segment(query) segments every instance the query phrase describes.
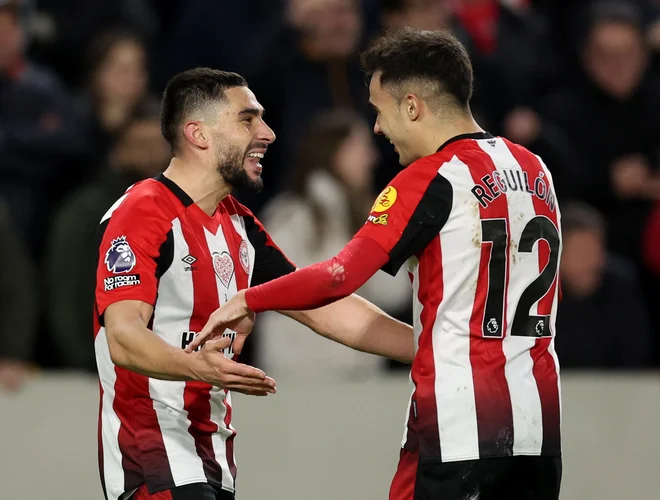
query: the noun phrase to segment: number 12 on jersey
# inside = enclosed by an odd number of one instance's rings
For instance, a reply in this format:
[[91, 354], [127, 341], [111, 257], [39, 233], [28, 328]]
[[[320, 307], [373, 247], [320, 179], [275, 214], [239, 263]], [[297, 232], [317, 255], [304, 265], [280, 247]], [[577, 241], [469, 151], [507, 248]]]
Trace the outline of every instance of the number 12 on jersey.
[[552, 336], [549, 315], [531, 315], [530, 311], [533, 305], [547, 294], [556, 278], [559, 260], [560, 242], [559, 231], [551, 220], [543, 216], [536, 216], [527, 223], [522, 232], [518, 245], [517, 253], [531, 253], [535, 244], [545, 239], [550, 249], [548, 264], [524, 291], [516, 305], [507, 301], [506, 279], [508, 262], [509, 230], [507, 219], [482, 219], [482, 244], [490, 247], [488, 267], [488, 289], [482, 326], [482, 336], [500, 338], [504, 335], [503, 329], [504, 321], [505, 300], [509, 307], [516, 307], [511, 330], [511, 336], [543, 338]]

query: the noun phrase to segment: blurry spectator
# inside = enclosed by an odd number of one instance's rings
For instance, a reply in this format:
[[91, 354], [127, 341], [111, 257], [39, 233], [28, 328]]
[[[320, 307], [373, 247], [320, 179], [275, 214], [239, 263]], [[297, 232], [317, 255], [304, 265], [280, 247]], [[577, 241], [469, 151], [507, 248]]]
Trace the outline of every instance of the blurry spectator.
[[[372, 176], [377, 157], [369, 126], [357, 114], [346, 111], [334, 111], [316, 117], [301, 140], [292, 180], [286, 191], [274, 198], [264, 211], [264, 222], [274, 240], [299, 268], [325, 260], [340, 251], [365, 221], [376, 195], [372, 191]], [[257, 321], [260, 334], [257, 341], [258, 358], [271, 375], [288, 371], [323, 375], [352, 377], [376, 373], [383, 364], [377, 357], [351, 350], [313, 334], [305, 327], [277, 313], [267, 313]], [[383, 273], [378, 273], [357, 292], [394, 316], [410, 307], [410, 283], [404, 270], [394, 279]]]
[[[99, 33], [118, 27], [130, 29], [145, 37], [155, 34], [159, 27], [155, 12], [154, 0], [37, 0], [36, 11], [31, 17], [32, 44], [31, 51], [38, 60], [51, 66], [71, 89], [80, 86], [85, 73], [85, 57], [87, 49]], [[157, 3], [166, 3], [161, 0]]]
[[86, 94], [82, 104], [84, 114], [87, 118], [90, 131], [89, 155], [86, 161], [87, 165], [100, 165], [108, 152], [112, 147], [116, 137], [133, 118], [154, 113], [158, 108], [158, 102], [149, 96], [148, 91], [149, 74], [147, 52], [140, 38], [133, 33], [125, 31], [113, 31], [101, 35], [94, 42], [88, 54], [89, 69]]
[[24, 246], [12, 226], [6, 206], [0, 202], [0, 261], [5, 264], [0, 274], [0, 388], [15, 390], [19, 388], [28, 374], [33, 355], [37, 324], [37, 290], [35, 284], [36, 273]]
[[6, 200], [17, 228], [35, 255], [41, 243], [41, 228], [46, 221], [52, 199], [51, 188], [52, 182], [65, 172], [70, 158], [81, 152], [84, 143], [80, 126], [73, 113], [71, 100], [54, 76], [43, 69], [35, 66], [24, 58], [24, 30], [18, 15], [18, 3], [10, 0], [0, 0], [0, 196]]
[[596, 369], [641, 368], [649, 367], [652, 359], [652, 340], [647, 312], [635, 276], [634, 268], [622, 260], [607, 254], [605, 247], [605, 223], [601, 215], [588, 205], [567, 203], [562, 210], [563, 240], [563, 251], [561, 263], [561, 281], [563, 297], [558, 310], [556, 346], [561, 366], [565, 368], [589, 368]]
[[[649, 200], [660, 197], [660, 183], [657, 171], [660, 148], [660, 84], [656, 76], [648, 71], [648, 48], [645, 43], [638, 13], [631, 5], [620, 3], [601, 3], [592, 11], [582, 47], [583, 75], [576, 84], [553, 95], [545, 105], [543, 135], [550, 134], [561, 144], [571, 150], [563, 156], [567, 161], [552, 160], [553, 150], [547, 158], [548, 165], [554, 173], [560, 197], [582, 199], [588, 202], [604, 213], [610, 224], [608, 248], [639, 263], [640, 259], [640, 241], [650, 204]], [[545, 151], [533, 144], [532, 149], [543, 155]]]
[[46, 280], [48, 295], [48, 309], [49, 325], [63, 363], [68, 368], [95, 370], [92, 317], [90, 313], [93, 309], [96, 264], [98, 253], [96, 234], [102, 216], [130, 185], [156, 174], [167, 166], [169, 152], [160, 131], [160, 124], [158, 118], [145, 118], [132, 121], [119, 136], [109, 158], [109, 167], [96, 182], [79, 190], [68, 198], [55, 215], [47, 250]]
[[283, 187], [282, 181], [289, 177], [297, 145], [312, 116], [319, 112], [335, 108], [350, 108], [358, 110], [365, 116], [370, 116], [365, 78], [357, 63], [357, 55], [362, 33], [362, 18], [359, 0], [288, 0], [287, 11], [288, 29], [282, 32], [278, 42], [263, 52], [264, 57], [259, 73], [248, 81], [268, 113], [268, 120], [279, 137], [269, 149], [263, 172], [265, 187], [263, 193], [255, 196], [238, 193], [240, 199], [257, 212], [270, 196]]

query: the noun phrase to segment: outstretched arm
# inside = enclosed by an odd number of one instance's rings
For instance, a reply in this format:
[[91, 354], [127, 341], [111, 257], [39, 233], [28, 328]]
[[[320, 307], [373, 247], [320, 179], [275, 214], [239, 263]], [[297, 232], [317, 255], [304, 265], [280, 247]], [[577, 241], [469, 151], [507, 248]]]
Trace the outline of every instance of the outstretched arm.
[[356, 295], [350, 296], [324, 307], [307, 311], [283, 311], [282, 313], [307, 326], [322, 336], [357, 350], [382, 356], [405, 363], [411, 363], [415, 353], [413, 329], [408, 325], [393, 318], [368, 301]]
[[[252, 310], [258, 312], [276, 310], [288, 315], [326, 337], [359, 350], [406, 361], [412, 360], [412, 328], [391, 318], [370, 303], [357, 297], [347, 298], [365, 283], [389, 258], [386, 251], [371, 239], [358, 237], [350, 241], [338, 255], [326, 261], [316, 264], [263, 284], [240, 292], [227, 303], [213, 313], [206, 325], [186, 349], [191, 351], [209, 339], [215, 333], [231, 327]], [[234, 350], [239, 353], [245, 338], [238, 336], [234, 343]], [[328, 306], [316, 311], [308, 310]]]
[[356, 237], [350, 241], [338, 255], [328, 260], [315, 264], [259, 286], [247, 289], [245, 299], [248, 309], [255, 312], [262, 312], [270, 310], [287, 311], [315, 309], [349, 296], [367, 282], [389, 259], [387, 252], [377, 243], [367, 238]]
[[398, 361], [410, 363], [414, 356], [413, 330], [410, 326], [396, 320], [366, 300], [353, 294], [387, 262], [389, 257], [383, 248], [371, 239], [358, 237], [353, 239], [338, 255], [333, 258], [297, 271], [281, 278], [247, 290], [245, 298], [248, 309], [258, 312], [269, 310], [277, 310], [307, 326], [320, 335], [357, 350], [387, 357]]

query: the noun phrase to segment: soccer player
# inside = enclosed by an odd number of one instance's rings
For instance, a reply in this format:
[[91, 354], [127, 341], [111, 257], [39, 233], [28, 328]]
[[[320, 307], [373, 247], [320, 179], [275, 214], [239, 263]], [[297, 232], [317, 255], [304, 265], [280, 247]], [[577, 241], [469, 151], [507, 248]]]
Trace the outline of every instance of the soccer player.
[[410, 274], [414, 293], [414, 324], [416, 351], [411, 374], [414, 385], [399, 464], [390, 492], [391, 500], [526, 499], [558, 499], [561, 474], [559, 369], [553, 341], [558, 299], [557, 273], [561, 248], [560, 218], [551, 176], [541, 159], [520, 146], [483, 131], [473, 119], [469, 106], [473, 83], [471, 63], [464, 47], [449, 33], [407, 29], [377, 41], [363, 56], [363, 64], [370, 77], [370, 100], [378, 115], [373, 131], [390, 138], [404, 168], [377, 199], [365, 225], [336, 257], [240, 293], [214, 313], [192, 347], [248, 314], [273, 309], [308, 309], [326, 304], [352, 293], [380, 268], [393, 275], [405, 263]]
[[[293, 272], [295, 268], [272, 241], [258, 220], [229, 194], [233, 187], [261, 190], [261, 161], [276, 136], [263, 120], [263, 109], [240, 75], [207, 69], [196, 69], [175, 76], [168, 85], [162, 101], [162, 131], [173, 150], [173, 159], [163, 174], [132, 186], [109, 210], [101, 221], [96, 293], [95, 349], [102, 391], [99, 424], [99, 462], [105, 497], [110, 500], [127, 499], [222, 500], [234, 498], [236, 470], [233, 451], [235, 431], [231, 424], [232, 410], [229, 389], [258, 396], [275, 392], [275, 382], [258, 369], [234, 362], [231, 342], [236, 333], [246, 334], [253, 324], [249, 316], [222, 337], [189, 354], [183, 351], [215, 310], [241, 289]], [[325, 309], [287, 314], [327, 337], [357, 349], [410, 362], [414, 354], [412, 328], [389, 317], [365, 300], [352, 296]]]

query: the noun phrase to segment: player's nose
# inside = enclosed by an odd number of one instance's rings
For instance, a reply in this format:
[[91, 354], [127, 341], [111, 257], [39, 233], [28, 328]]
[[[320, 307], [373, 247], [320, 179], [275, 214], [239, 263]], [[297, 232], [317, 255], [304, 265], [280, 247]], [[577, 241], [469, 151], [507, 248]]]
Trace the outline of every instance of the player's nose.
[[262, 126], [259, 133], [259, 140], [265, 142], [269, 144], [275, 141], [276, 136], [273, 130], [264, 122], [262, 122]]

